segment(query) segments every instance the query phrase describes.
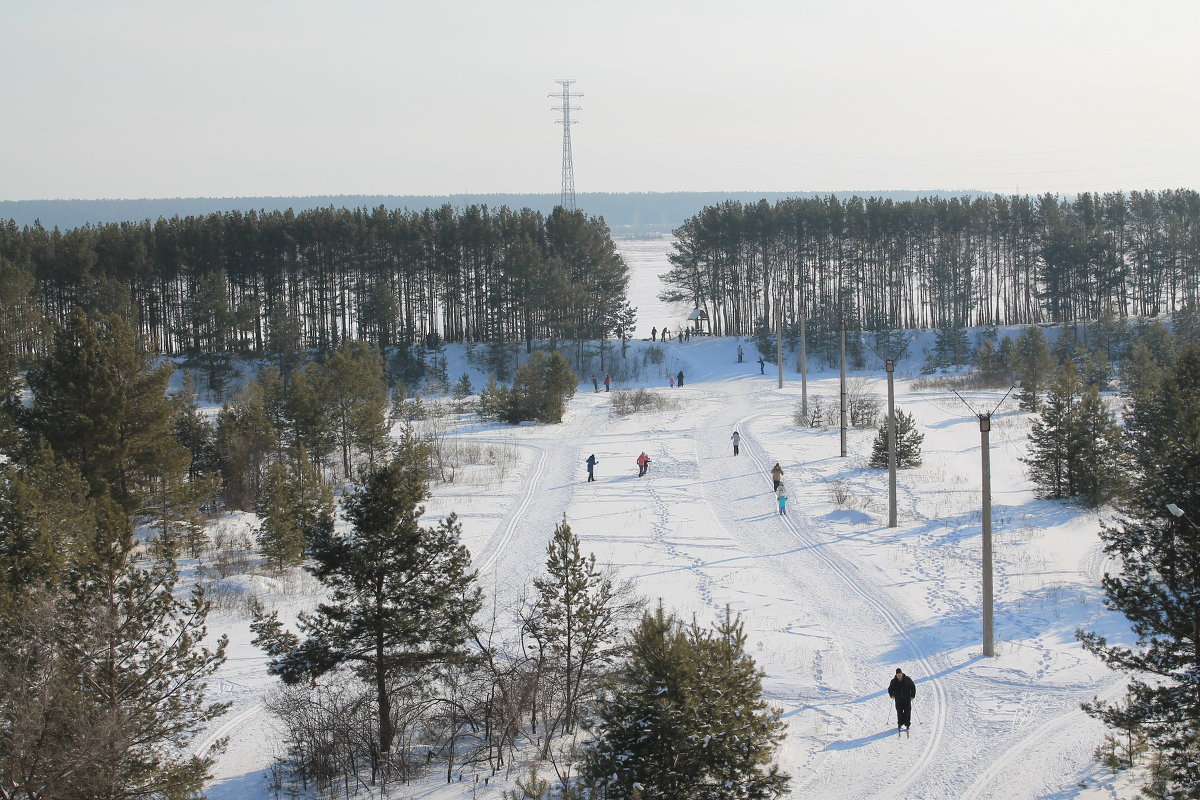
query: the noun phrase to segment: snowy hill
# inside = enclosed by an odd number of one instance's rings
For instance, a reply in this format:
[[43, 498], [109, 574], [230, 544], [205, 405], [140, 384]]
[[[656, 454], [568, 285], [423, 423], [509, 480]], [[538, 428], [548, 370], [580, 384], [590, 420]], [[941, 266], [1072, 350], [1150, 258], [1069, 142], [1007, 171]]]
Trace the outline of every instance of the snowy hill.
[[[1092, 759], [1104, 728], [1079, 710], [1080, 701], [1120, 693], [1122, 680], [1082, 650], [1073, 635], [1078, 626], [1127, 639], [1125, 621], [1102, 608], [1099, 580], [1106, 566], [1098, 541], [1098, 514], [1034, 497], [1021, 465], [1030, 418], [1000, 392], [964, 394], [975, 409], [995, 410], [991, 435], [993, 526], [995, 545], [996, 656], [981, 655], [980, 438], [976, 415], [949, 391], [913, 386], [923, 354], [919, 340], [897, 370], [896, 403], [915, 417], [924, 438], [924, 465], [899, 473], [899, 526], [888, 528], [887, 473], [865, 467], [875, 430], [850, 430], [847, 457], [840, 457], [838, 428], [801, 428], [792, 419], [803, 388], [792, 356], [781, 389], [770, 366], [760, 375], [753, 343], [743, 341], [747, 363], [736, 363], [737, 340], [700, 338], [666, 344], [659, 364], [645, 356], [656, 345], [635, 341], [626, 358], [642, 360], [640, 385], [662, 395], [666, 409], [618, 417], [607, 394], [582, 383], [562, 425], [486, 426], [471, 417], [451, 417], [445, 435], [478, 455], [448, 483], [435, 484], [427, 517], [458, 513], [485, 590], [505, 609], [543, 568], [547, 540], [564, 515], [585, 549], [636, 580], [644, 596], [687, 618], [710, 622], [727, 606], [742, 615], [769, 700], [782, 709], [790, 730], [779, 755], [797, 798], [1106, 798], [1135, 795], [1125, 779], [1113, 780]], [[234, 601], [213, 614], [211, 627], [231, 635], [231, 657], [212, 690], [235, 704], [210, 737], [231, 736], [209, 796], [220, 799], [265, 797], [272, 733], [261, 699], [272, 686], [260, 654], [250, 647], [247, 615]], [[655, 300], [669, 242], [661, 240], [618, 243], [633, 268], [632, 304], [639, 307], [639, 329], [682, 324], [687, 311]], [[311, 603], [312, 583], [246, 577], [232, 589], [292, 610]], [[482, 784], [470, 773], [462, 784], [444, 785], [436, 776], [396, 797], [500, 799], [505, 780]], [[898, 739], [886, 686], [898, 666], [916, 680], [912, 738]], [[808, 396], [837, 403], [838, 374], [809, 371]], [[778, 515], [768, 472], [779, 461], [790, 498], [787, 516]], [[860, 376], [880, 398], [887, 392], [881, 365], [870, 365]], [[470, 371], [461, 352], [451, 348], [450, 377]], [[599, 462], [594, 483], [586, 483], [583, 461], [594, 452]], [[639, 479], [634, 459], [643, 450], [653, 459], [647, 476]], [[734, 429], [741, 433], [741, 454], [735, 457], [729, 440]], [[668, 375], [686, 374], [684, 387], [668, 387]], [[244, 520], [223, 521], [231, 532]]]

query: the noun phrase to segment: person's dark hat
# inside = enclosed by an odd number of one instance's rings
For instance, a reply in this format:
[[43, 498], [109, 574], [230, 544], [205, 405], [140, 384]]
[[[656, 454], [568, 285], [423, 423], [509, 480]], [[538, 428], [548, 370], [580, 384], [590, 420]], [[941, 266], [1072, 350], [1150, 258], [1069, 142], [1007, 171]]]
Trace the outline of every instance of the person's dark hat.
[[903, 672], [901, 668], [897, 668], [896, 670], [896, 674], [902, 674], [902, 672]]

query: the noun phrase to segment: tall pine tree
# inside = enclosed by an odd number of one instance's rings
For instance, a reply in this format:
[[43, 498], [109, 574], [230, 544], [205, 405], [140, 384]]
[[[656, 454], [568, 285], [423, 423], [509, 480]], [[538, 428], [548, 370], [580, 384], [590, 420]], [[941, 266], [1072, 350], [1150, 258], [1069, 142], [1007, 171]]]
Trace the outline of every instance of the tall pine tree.
[[[1120, 572], [1106, 574], [1102, 582], [1108, 607], [1121, 612], [1130, 622], [1137, 641], [1130, 647], [1114, 644], [1094, 632], [1078, 632], [1083, 645], [1112, 668], [1132, 675], [1126, 703], [1091, 702], [1084, 708], [1116, 729], [1139, 729], [1161, 755], [1164, 775], [1151, 790], [1156, 797], [1185, 796], [1200, 784], [1200, 752], [1196, 734], [1200, 713], [1200, 611], [1195, 600], [1200, 594], [1200, 412], [1200, 345], [1185, 345], [1169, 368], [1143, 373], [1141, 382], [1133, 386], [1124, 420], [1133, 468], [1121, 518], [1100, 532], [1107, 552], [1120, 566]], [[1178, 517], [1168, 508], [1169, 504], [1181, 512]]]
[[375, 753], [386, 771], [396, 731], [392, 707], [393, 692], [400, 686], [419, 677], [431, 681], [440, 667], [465, 658], [468, 624], [482, 603], [466, 548], [460, 542], [460, 525], [453, 514], [430, 528], [419, 524], [428, 495], [423, 456], [411, 450], [367, 476], [361, 488], [345, 500], [345, 515], [353, 530], [319, 529], [311, 544], [309, 570], [329, 591], [328, 600], [298, 620], [302, 638], [284, 630], [275, 613], [255, 619], [256, 642], [272, 656], [271, 671], [289, 683], [312, 679], [336, 669], [348, 668], [375, 690], [377, 733]]

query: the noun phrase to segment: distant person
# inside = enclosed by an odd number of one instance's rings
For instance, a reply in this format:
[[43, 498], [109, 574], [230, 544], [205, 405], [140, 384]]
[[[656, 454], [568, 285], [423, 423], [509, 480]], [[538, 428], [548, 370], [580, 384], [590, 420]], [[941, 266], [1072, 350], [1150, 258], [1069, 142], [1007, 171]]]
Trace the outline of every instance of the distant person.
[[677, 384], [680, 388], [684, 386], [684, 374], [681, 369], [677, 374], [676, 378], [677, 380]]
[[670, 339], [670, 334], [669, 327], [665, 326], [662, 330], [662, 340], [665, 341]]
[[888, 695], [894, 699], [897, 712], [898, 730], [902, 729], [907, 731], [910, 727], [911, 721], [911, 702], [915, 695], [915, 685], [911, 678], [904, 674], [901, 668], [897, 668], [895, 676], [891, 681], [888, 688]]
[[760, 366], [760, 374], [765, 374], [765, 359], [761, 356], [757, 359]]
[[638, 457], [637, 462], [639, 469], [638, 477], [642, 477], [647, 473], [650, 460], [645, 452], [643, 450]]
[[675, 377], [673, 376], [669, 376], [669, 387], [674, 389], [675, 385]]
[[690, 342], [690, 329], [684, 329], [683, 332], [684, 342]]
[[784, 472], [778, 462], [776, 462], [770, 473], [773, 481], [773, 490], [778, 490], [781, 484]]
[[730, 437], [732, 442], [733, 449], [733, 453], [736, 457], [739, 454], [740, 436], [739, 432], [735, 430]]
[[740, 343], [737, 348], [737, 363], [743, 363], [743, 357], [744, 353], [743, 348]]
[[597, 379], [594, 375], [590, 378], [594, 386], [594, 392], [599, 392], [599, 384]]
[[604, 381], [605, 391], [609, 393], [612, 380], [611, 382], [611, 375], [606, 374]]
[[594, 470], [595, 466], [598, 462], [594, 454], [591, 454], [586, 461], [586, 465], [588, 476], [587, 481], [592, 482], [595, 480], [594, 475]]
[[777, 502], [779, 511], [779, 515], [786, 515], [786, 506], [788, 499], [786, 493], [781, 493], [777, 495]]
[[658, 330], [656, 327], [652, 327], [652, 342], [656, 341], [657, 340], [657, 336]]

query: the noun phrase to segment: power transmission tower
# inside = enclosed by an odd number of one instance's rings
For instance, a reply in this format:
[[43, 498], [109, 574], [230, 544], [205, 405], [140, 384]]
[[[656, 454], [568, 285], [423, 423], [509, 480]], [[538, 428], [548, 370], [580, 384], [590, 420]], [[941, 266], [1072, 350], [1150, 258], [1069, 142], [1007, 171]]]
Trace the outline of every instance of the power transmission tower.
[[561, 99], [561, 105], [551, 108], [562, 112], [562, 119], [558, 121], [563, 127], [562, 174], [561, 204], [565, 209], [573, 211], [576, 209], [571, 138], [571, 125], [576, 123], [570, 119], [570, 112], [582, 109], [570, 105], [572, 98], [583, 97], [583, 94], [574, 94], [570, 93], [570, 86], [576, 81], [571, 79], [559, 79], [555, 81], [562, 86], [561, 94], [552, 94], [547, 96]]

